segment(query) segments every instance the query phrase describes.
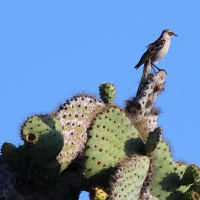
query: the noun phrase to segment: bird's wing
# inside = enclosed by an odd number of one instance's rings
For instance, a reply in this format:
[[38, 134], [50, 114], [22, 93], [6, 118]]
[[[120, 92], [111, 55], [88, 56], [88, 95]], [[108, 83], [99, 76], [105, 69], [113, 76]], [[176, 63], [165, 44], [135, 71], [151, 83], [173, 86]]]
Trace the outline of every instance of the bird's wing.
[[165, 39], [159, 39], [161, 40], [156, 40], [155, 42], [150, 44], [147, 46], [149, 50], [149, 51], [153, 53], [154, 51], [156, 53], [157, 52], [165, 45], [166, 41]]
[[161, 49], [162, 49], [162, 48], [165, 44], [166, 40], [164, 39], [160, 39], [162, 40], [158, 40], [153, 43], [152, 43], [147, 46], [148, 47], [148, 51], [147, 49], [146, 54], [144, 58], [143, 59], [144, 63], [150, 59], [152, 57]]
[[162, 48], [165, 44], [166, 40], [164, 39], [160, 39], [156, 40], [156, 41], [152, 43], [147, 46], [148, 49], [147, 50], [142, 56], [140, 60], [136, 66], [134, 67], [137, 69], [144, 63], [148, 61]]

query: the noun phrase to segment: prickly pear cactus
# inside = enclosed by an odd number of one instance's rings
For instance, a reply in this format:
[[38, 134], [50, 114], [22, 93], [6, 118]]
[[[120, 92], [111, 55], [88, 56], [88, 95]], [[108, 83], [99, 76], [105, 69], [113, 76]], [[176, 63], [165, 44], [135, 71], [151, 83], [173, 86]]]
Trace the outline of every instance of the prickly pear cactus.
[[62, 128], [58, 120], [57, 120], [51, 116], [47, 115], [36, 115], [27, 119], [24, 123], [21, 129], [21, 137], [27, 147], [28, 153], [32, 159], [40, 163], [45, 163], [49, 162], [53, 160], [57, 157], [61, 150], [64, 144], [64, 142], [62, 132]]
[[10, 154], [6, 155], [8, 163], [9, 163], [9, 165], [15, 168], [16, 168], [21, 171], [22, 170], [23, 170], [28, 160], [28, 155], [26, 146], [20, 146], [16, 148], [13, 148]]
[[162, 130], [158, 127], [155, 131], [149, 134], [145, 148], [146, 155], [149, 156], [154, 170], [153, 175], [153, 179], [150, 185], [150, 188], [151, 194], [157, 197], [161, 200], [167, 199], [174, 200], [181, 199], [184, 193], [188, 190], [188, 186], [183, 186], [179, 183], [187, 167], [185, 164], [179, 162], [175, 162], [173, 161], [170, 153], [170, 149], [167, 144], [162, 138]]
[[4, 143], [1, 148], [2, 156], [0, 156], [0, 198], [6, 200], [14, 199], [19, 200], [33, 200], [37, 199], [46, 200], [56, 199], [57, 200], [78, 200], [80, 192], [83, 190], [90, 192], [90, 200], [177, 200], [181, 199], [188, 200], [200, 199], [200, 171], [198, 167], [193, 164], [189, 166], [180, 162], [174, 162], [170, 153], [170, 149], [162, 137], [162, 130], [157, 128], [158, 111], [153, 105], [165, 82], [165, 72], [161, 71], [155, 75], [151, 75], [145, 83], [140, 88], [137, 96], [126, 102], [126, 105], [124, 109], [114, 105], [115, 89], [113, 84], [102, 84], [99, 89], [101, 98], [104, 104], [95, 97], [85, 94], [79, 94], [68, 100], [50, 115], [35, 115], [30, 117], [23, 123], [20, 133], [24, 144], [18, 147], [9, 143]]
[[198, 181], [200, 181], [200, 169], [194, 164], [192, 164], [188, 166], [181, 180], [181, 185], [188, 185]]
[[110, 106], [106, 107], [99, 113], [95, 116], [93, 121], [88, 130], [88, 139], [85, 146], [85, 160], [83, 173], [86, 178], [90, 178], [92, 176], [104, 171], [105, 170], [115, 166], [133, 153], [136, 152], [142, 152], [144, 147], [144, 143], [137, 130], [135, 129], [130, 120], [126, 115], [122, 109], [113, 106], [109, 107]]
[[195, 200], [200, 199], [200, 182], [198, 182], [200, 181], [196, 182], [190, 186], [190, 187], [183, 197], [183, 200]]
[[126, 159], [118, 165], [117, 169], [115, 173], [110, 180], [109, 195], [110, 199], [117, 200], [125, 199], [132, 200], [138, 200], [142, 186], [143, 183], [146, 177], [149, 167], [150, 161], [149, 163], [149, 158], [146, 156], [142, 156], [135, 154], [130, 157]]
[[101, 93], [99, 93], [102, 100], [105, 104], [112, 104], [114, 103], [115, 95], [115, 86], [113, 84], [109, 83], [103, 83], [105, 84], [101, 84], [99, 87], [99, 92]]
[[77, 95], [75, 96], [71, 99], [66, 101], [64, 105], [61, 105], [59, 109], [53, 113], [53, 115], [60, 123], [62, 127], [62, 131], [64, 139], [64, 142], [63, 147], [59, 154], [57, 158], [59, 163], [61, 164], [61, 171], [62, 171], [67, 168], [68, 165], [76, 158], [78, 154], [82, 152], [85, 146], [84, 146], [87, 139], [87, 129], [96, 111], [102, 107], [103, 105], [97, 98], [87, 95], [83, 94], [81, 95]]
[[96, 187], [94, 189], [93, 187], [90, 193], [90, 200], [107, 200], [108, 196], [108, 195], [103, 189]]
[[10, 143], [6, 142], [2, 144], [4, 145], [1, 146], [1, 151], [2, 155], [7, 156], [9, 156], [16, 148], [16, 146]]

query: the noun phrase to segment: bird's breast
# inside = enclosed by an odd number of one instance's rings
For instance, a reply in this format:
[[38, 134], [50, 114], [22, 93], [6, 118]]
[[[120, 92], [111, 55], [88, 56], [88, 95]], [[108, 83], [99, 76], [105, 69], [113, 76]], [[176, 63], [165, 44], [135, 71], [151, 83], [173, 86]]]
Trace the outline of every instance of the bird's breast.
[[156, 62], [157, 62], [163, 58], [167, 53], [169, 49], [170, 43], [168, 40], [167, 44], [162, 47], [162, 49], [161, 49], [152, 57], [151, 62], [155, 63]]

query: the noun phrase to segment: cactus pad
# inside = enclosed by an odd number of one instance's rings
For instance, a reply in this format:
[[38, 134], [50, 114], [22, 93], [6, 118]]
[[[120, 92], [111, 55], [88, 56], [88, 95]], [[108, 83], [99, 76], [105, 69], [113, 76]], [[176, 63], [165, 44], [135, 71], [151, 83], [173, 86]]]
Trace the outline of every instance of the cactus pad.
[[8, 155], [11, 154], [16, 148], [16, 146], [10, 143], [4, 142], [6, 143], [3, 143], [2, 147], [1, 145], [1, 151], [2, 155], [6, 156], [10, 156]]
[[128, 158], [124, 161], [118, 165], [116, 173], [112, 176], [110, 183], [110, 190], [109, 195], [110, 199], [117, 200], [127, 199], [130, 200], [138, 200], [140, 194], [140, 190], [146, 177], [149, 167], [149, 158], [145, 156], [133, 155], [129, 158]]
[[62, 126], [64, 138], [64, 145], [58, 157], [57, 158], [58, 161], [61, 165], [61, 171], [65, 169], [77, 156], [84, 148], [85, 143], [87, 139], [87, 129], [90, 123], [95, 111], [99, 108], [101, 108], [103, 105], [99, 100], [91, 96], [85, 95], [76, 95], [78, 96], [74, 96], [71, 100], [67, 100], [65, 104], [60, 106], [59, 110], [54, 113], [53, 116], [58, 120], [59, 120]]
[[181, 184], [183, 185], [187, 185], [191, 184], [200, 180], [200, 169], [194, 164], [190, 164], [192, 165], [189, 165], [184, 174], [181, 180]]
[[167, 199], [174, 200], [181, 199], [182, 196], [185, 191], [187, 191], [188, 187], [180, 185], [180, 181], [185, 171], [187, 166], [184, 164], [176, 162], [173, 161], [171, 156], [169, 147], [168, 146], [165, 141], [162, 140], [161, 129], [157, 128], [154, 132], [150, 133], [147, 139], [147, 142], [145, 150], [146, 154], [150, 156], [151, 162], [153, 166], [154, 171], [153, 175], [153, 179], [150, 185], [150, 190], [152, 195], [156, 196], [159, 200], [163, 200]]
[[14, 167], [18, 169], [19, 170], [23, 170], [23, 168], [27, 162], [28, 157], [27, 150], [25, 146], [20, 146], [16, 148], [12, 150], [12, 151], [7, 157], [9, 165]]
[[114, 103], [115, 95], [115, 86], [113, 84], [109, 83], [103, 83], [105, 84], [101, 84], [99, 87], [100, 96], [102, 100], [105, 104], [112, 104]]
[[85, 156], [85, 161], [84, 174], [86, 178], [88, 178], [102, 171], [111, 167], [115, 167], [119, 162], [123, 161], [126, 157], [130, 155], [134, 152], [141, 152], [144, 147], [144, 143], [139, 134], [132, 124], [130, 120], [126, 115], [120, 108], [112, 106], [107, 107], [101, 112], [97, 114], [88, 131], [88, 139], [86, 143]]
[[195, 182], [194, 184], [190, 186], [190, 187], [183, 197], [183, 199], [181, 200], [199, 200], [200, 198], [200, 182]]
[[60, 124], [58, 120], [49, 115], [34, 115], [26, 120], [23, 125], [21, 129], [21, 137], [24, 141], [25, 145], [29, 147], [28, 152], [31, 157], [31, 158], [40, 163], [45, 163], [49, 162], [53, 160], [57, 157], [61, 150], [63, 146], [63, 140], [62, 129]]

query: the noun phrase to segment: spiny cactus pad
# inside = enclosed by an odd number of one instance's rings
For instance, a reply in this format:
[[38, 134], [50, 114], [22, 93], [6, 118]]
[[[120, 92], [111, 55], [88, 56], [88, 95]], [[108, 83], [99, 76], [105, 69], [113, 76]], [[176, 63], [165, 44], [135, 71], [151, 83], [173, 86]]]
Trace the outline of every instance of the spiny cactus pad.
[[31, 187], [32, 191], [34, 188], [41, 188], [54, 183], [60, 173], [60, 164], [55, 160], [48, 163], [42, 164], [32, 161], [29, 165], [27, 169], [27, 174], [26, 178], [28, 180], [25, 182], [30, 183], [31, 183]]
[[16, 149], [16, 146], [11, 143], [8, 143], [7, 142], [3, 143], [3, 145], [1, 147], [1, 151], [2, 155], [7, 156], [9, 156], [10, 153], [12, 153], [12, 151]]
[[28, 157], [27, 150], [26, 146], [20, 146], [18, 147], [13, 149], [9, 155], [7, 157], [9, 165], [18, 169], [19, 170], [23, 170], [23, 168], [27, 162]]
[[114, 103], [115, 95], [115, 86], [113, 84], [109, 83], [103, 83], [105, 84], [101, 84], [99, 87], [99, 92], [101, 93], [99, 93], [102, 100], [105, 104], [112, 104]]
[[109, 194], [110, 200], [125, 200], [123, 199], [132, 200], [138, 200], [140, 194], [140, 190], [146, 177], [149, 168], [149, 164], [150, 162], [148, 157], [147, 156], [143, 156], [137, 155], [135, 154], [118, 165], [116, 172], [112, 177], [110, 181], [110, 190]]
[[90, 192], [90, 200], [107, 200], [108, 195], [103, 189], [96, 187], [91, 189], [93, 190]]
[[83, 95], [78, 95], [74, 96], [71, 100], [67, 100], [64, 105], [61, 105], [58, 111], [57, 111], [52, 115], [58, 120], [59, 120], [62, 126], [64, 138], [64, 145], [58, 157], [57, 158], [58, 161], [61, 165], [61, 171], [63, 171], [77, 156], [84, 148], [85, 143], [87, 139], [87, 129], [96, 110], [104, 105], [97, 99], [91, 96], [86, 95], [82, 94]]
[[34, 115], [26, 120], [23, 125], [21, 129], [21, 137], [24, 141], [25, 145], [28, 146], [28, 152], [32, 159], [36, 160], [40, 163], [46, 163], [51, 161], [54, 160], [61, 150], [63, 146], [64, 140], [63, 142], [62, 128], [58, 120], [49, 115]]
[[198, 181], [200, 181], [200, 169], [194, 164], [192, 164], [188, 166], [181, 180], [181, 184], [184, 185], [188, 185]]
[[178, 162], [174, 162], [171, 157], [170, 150], [168, 146], [164, 140], [162, 140], [161, 129], [158, 128], [154, 130], [156, 131], [150, 133], [147, 140], [147, 144], [145, 150], [146, 153], [149, 157], [150, 155], [151, 163], [153, 166], [154, 171], [153, 175], [153, 179], [150, 185], [150, 190], [152, 195], [156, 196], [159, 200], [163, 200], [167, 199], [174, 200], [181, 199], [182, 196], [185, 191], [187, 191], [188, 187], [186, 186], [181, 186], [180, 184], [180, 180], [182, 177], [187, 167], [186, 165]]
[[183, 199], [181, 200], [199, 200], [200, 198], [200, 182], [195, 182], [188, 190], [183, 197]]
[[101, 112], [97, 114], [88, 131], [88, 139], [86, 143], [85, 155], [85, 159], [84, 174], [86, 178], [88, 178], [102, 171], [111, 167], [115, 167], [119, 162], [123, 161], [126, 157], [130, 155], [134, 152], [141, 152], [144, 147], [144, 143], [140, 136], [138, 132], [132, 124], [130, 120], [126, 115], [120, 108], [112, 106], [108, 106]]

